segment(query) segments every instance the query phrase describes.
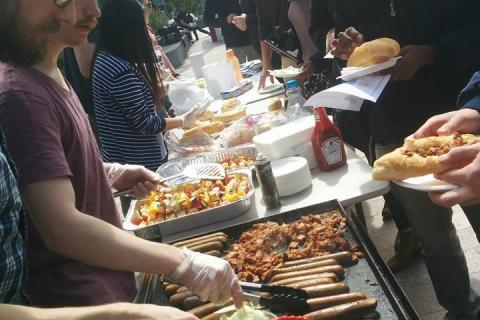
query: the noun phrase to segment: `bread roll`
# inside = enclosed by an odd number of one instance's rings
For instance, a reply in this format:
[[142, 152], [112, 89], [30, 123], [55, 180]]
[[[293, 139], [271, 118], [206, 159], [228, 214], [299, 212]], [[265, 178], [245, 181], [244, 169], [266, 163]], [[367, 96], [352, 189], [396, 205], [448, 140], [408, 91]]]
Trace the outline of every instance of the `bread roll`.
[[195, 122], [196, 126], [195, 128], [185, 131], [183, 136], [186, 137], [193, 135], [198, 131], [196, 130], [201, 130], [207, 134], [211, 134], [222, 131], [225, 127], [224, 123], [220, 121], [207, 122], [203, 122], [197, 121], [198, 122]]
[[239, 105], [233, 109], [229, 111], [220, 113], [215, 115], [214, 116], [212, 120], [215, 121], [220, 121], [224, 123], [229, 123], [233, 121], [235, 121], [241, 118], [246, 115], [246, 110], [244, 106], [243, 105]]
[[212, 119], [214, 115], [214, 112], [213, 112], [209, 110], [205, 111], [200, 117], [199, 120], [203, 121], [207, 121]]
[[221, 112], [224, 113], [230, 111], [234, 109], [241, 104], [241, 101], [239, 99], [235, 98], [231, 98], [226, 100], [222, 103], [221, 110]]
[[275, 98], [271, 99], [269, 104], [268, 107], [268, 111], [274, 111], [282, 109], [283, 105], [282, 100], [279, 98]]
[[367, 42], [363, 43], [360, 47], [355, 48], [347, 62], [347, 67], [365, 67], [370, 66], [376, 64], [382, 63], [393, 57], [398, 55], [400, 51], [400, 46], [398, 42], [393, 39], [387, 38], [380, 38]]

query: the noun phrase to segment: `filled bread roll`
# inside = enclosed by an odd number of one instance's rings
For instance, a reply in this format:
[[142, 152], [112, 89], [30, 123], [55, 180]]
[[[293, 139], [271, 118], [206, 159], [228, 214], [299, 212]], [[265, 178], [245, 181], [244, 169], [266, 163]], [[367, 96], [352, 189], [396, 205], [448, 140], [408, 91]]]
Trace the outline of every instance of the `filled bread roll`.
[[231, 98], [226, 100], [222, 103], [221, 110], [221, 112], [224, 113], [230, 111], [234, 109], [241, 104], [241, 101], [239, 99], [235, 98]]
[[220, 121], [224, 123], [229, 123], [233, 121], [235, 121], [241, 118], [246, 115], [246, 110], [244, 106], [243, 105], [239, 105], [235, 107], [235, 108], [225, 112], [219, 113], [214, 115], [212, 121]]
[[398, 42], [393, 39], [387, 38], [380, 38], [364, 43], [360, 46], [355, 48], [347, 62], [347, 67], [365, 67], [370, 66], [376, 64], [382, 63], [393, 57], [398, 55], [400, 51], [400, 46]]
[[184, 132], [184, 137], [187, 137], [195, 134], [196, 131], [201, 130], [207, 134], [211, 134], [219, 132], [223, 130], [224, 130], [225, 126], [223, 122], [219, 121], [207, 122], [202, 122], [198, 121], [194, 124], [197, 126], [192, 129], [188, 130]]

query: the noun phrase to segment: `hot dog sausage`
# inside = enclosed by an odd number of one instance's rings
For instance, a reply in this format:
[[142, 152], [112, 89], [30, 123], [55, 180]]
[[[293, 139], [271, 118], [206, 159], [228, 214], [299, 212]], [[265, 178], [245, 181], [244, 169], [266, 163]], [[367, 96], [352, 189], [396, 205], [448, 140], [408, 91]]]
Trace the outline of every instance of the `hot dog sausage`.
[[176, 291], [182, 286], [177, 284], [171, 283], [167, 284], [166, 284], [164, 288], [164, 291], [167, 296], [170, 296], [176, 293]]
[[312, 312], [305, 315], [305, 317], [311, 320], [342, 320], [359, 319], [363, 316], [374, 311], [377, 305], [377, 300], [373, 298], [365, 299], [331, 307], [325, 309]]
[[323, 309], [334, 306], [365, 299], [367, 298], [364, 293], [356, 292], [347, 293], [330, 296], [314, 298], [308, 299], [307, 302], [310, 308], [310, 311], [313, 311]]
[[190, 313], [194, 314], [196, 317], [201, 318], [213, 313], [214, 312], [226, 306], [218, 306], [212, 303], [207, 303], [207, 304], [194, 308], [188, 311]]
[[218, 236], [216, 237], [215, 237], [204, 239], [199, 240], [188, 244], [183, 246], [184, 247], [186, 247], [190, 249], [192, 247], [198, 246], [204, 244], [216, 241], [221, 241], [219, 242], [225, 243], [227, 240], [227, 238], [222, 236]]
[[199, 240], [208, 239], [213, 237], [222, 236], [228, 239], [228, 237], [225, 233], [221, 232], [216, 232], [218, 233], [215, 233], [198, 237], [186, 240], [179, 241], [172, 244], [173, 246], [180, 247], [190, 244], [194, 242], [198, 242]]
[[281, 266], [282, 268], [289, 267], [301, 264], [309, 263], [314, 262], [330, 259], [334, 259], [338, 261], [342, 266], [350, 266], [354, 264], [353, 256], [352, 253], [347, 251], [343, 251], [343, 252], [334, 253], [315, 257], [296, 260], [285, 262]]
[[325, 266], [334, 265], [339, 265], [339, 263], [334, 259], [327, 259], [325, 260], [302, 264], [289, 267], [281, 268], [277, 268], [272, 270], [273, 275], [278, 274], [290, 272], [294, 272], [299, 271], [311, 269]]
[[188, 310], [204, 305], [208, 303], [207, 301], [202, 301], [199, 297], [195, 296], [191, 296], [184, 299], [182, 304], [184, 310]]
[[314, 278], [312, 279], [306, 280], [298, 282], [293, 283], [288, 285], [290, 287], [296, 288], [299, 289], [303, 288], [317, 285], [334, 283], [334, 281], [330, 278]]
[[205, 253], [205, 254], [217, 257], [220, 257], [221, 256], [221, 252], [218, 250], [214, 250], [206, 252]]
[[340, 294], [343, 293], [347, 293], [349, 292], [349, 288], [345, 283], [341, 282], [339, 283], [325, 284], [301, 288], [305, 290], [309, 298], [313, 298], [322, 297]]
[[186, 297], [194, 296], [194, 294], [190, 291], [184, 291], [184, 292], [173, 294], [169, 299], [170, 304], [175, 307], [180, 307], [183, 303], [184, 299], [188, 298]]
[[272, 284], [279, 285], [287, 285], [298, 282], [312, 279], [321, 278], [327, 278], [331, 279], [335, 282], [339, 280], [336, 274], [331, 272], [327, 272], [325, 273], [321, 273], [302, 276], [299, 276], [272, 282]]
[[339, 279], [343, 279], [344, 274], [344, 270], [342, 266], [338, 265], [332, 265], [328, 266], [320, 267], [306, 270], [291, 272], [290, 272], [274, 275], [271, 280], [273, 282], [285, 279], [306, 275], [323, 273], [327, 272], [331, 272], [335, 273], [338, 277]]
[[200, 252], [206, 252], [214, 250], [219, 250], [219, 251], [223, 250], [224, 244], [223, 242], [219, 241], [212, 241], [214, 242], [210, 242], [203, 244], [202, 244], [195, 246], [189, 247], [190, 250]]

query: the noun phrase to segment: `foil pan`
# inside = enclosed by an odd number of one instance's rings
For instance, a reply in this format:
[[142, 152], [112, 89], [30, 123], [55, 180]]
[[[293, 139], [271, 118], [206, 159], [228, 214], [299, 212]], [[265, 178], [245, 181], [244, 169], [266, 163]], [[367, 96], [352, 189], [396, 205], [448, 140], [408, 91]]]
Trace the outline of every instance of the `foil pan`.
[[229, 148], [224, 150], [211, 152], [200, 155], [190, 157], [175, 159], [169, 161], [158, 168], [157, 172], [160, 176], [164, 177], [168, 177], [179, 174], [183, 171], [185, 167], [192, 164], [214, 162], [220, 162], [228, 158], [239, 156], [247, 156], [254, 160], [255, 160], [257, 154], [257, 150], [253, 144], [248, 144]]
[[[141, 226], [136, 225], [131, 222], [134, 213], [137, 207], [137, 200], [132, 201], [130, 207], [122, 225], [123, 229], [129, 231], [133, 231], [135, 235], [145, 239], [152, 239], [161, 240], [162, 237], [205, 225], [212, 224], [224, 220], [231, 219], [244, 213], [251, 207], [251, 199], [255, 192], [255, 188], [253, 184], [251, 170], [245, 168], [229, 171], [228, 174], [244, 174], [248, 176], [249, 186], [249, 192], [244, 198], [231, 203], [194, 213], [184, 216], [156, 223], [151, 225]], [[178, 180], [178, 183], [183, 183], [185, 180]]]

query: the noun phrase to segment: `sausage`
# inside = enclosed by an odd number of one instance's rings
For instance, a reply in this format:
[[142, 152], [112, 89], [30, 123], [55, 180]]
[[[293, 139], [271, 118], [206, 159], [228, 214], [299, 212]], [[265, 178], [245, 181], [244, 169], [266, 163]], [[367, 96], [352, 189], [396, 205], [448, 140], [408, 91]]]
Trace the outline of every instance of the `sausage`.
[[343, 279], [344, 274], [344, 270], [342, 266], [338, 265], [332, 265], [328, 266], [320, 267], [306, 270], [291, 272], [290, 272], [274, 275], [271, 280], [273, 282], [280, 280], [306, 275], [322, 273], [328, 272], [332, 272], [336, 274], [337, 275], [339, 279]]
[[326, 272], [328, 273], [321, 273], [302, 276], [293, 277], [288, 279], [279, 280], [279, 281], [272, 282], [272, 284], [279, 285], [287, 285], [302, 281], [319, 278], [327, 278], [331, 279], [335, 282], [339, 280], [336, 274], [331, 272]]
[[189, 249], [193, 251], [202, 252], [206, 252], [214, 250], [222, 250], [224, 246], [224, 243], [220, 241], [212, 241], [214, 242], [210, 242], [203, 244], [202, 244], [195, 246], [190, 247]]
[[188, 310], [204, 305], [208, 303], [207, 301], [202, 301], [199, 297], [195, 296], [191, 296], [184, 299], [182, 305], [184, 310]]
[[183, 303], [183, 302], [187, 297], [194, 296], [194, 294], [190, 291], [184, 291], [184, 292], [173, 294], [169, 299], [170, 304], [175, 307], [180, 307]]
[[220, 257], [221, 255], [221, 251], [217, 250], [213, 250], [211, 251], [205, 252], [205, 254], [217, 257]]
[[176, 293], [176, 291], [182, 286], [174, 283], [166, 283], [164, 286], [164, 293], [168, 296], [170, 296]]
[[353, 256], [351, 252], [345, 251], [341, 251], [343, 252], [339, 252], [315, 257], [296, 260], [285, 262], [280, 267], [284, 268], [302, 264], [314, 262], [330, 259], [334, 259], [338, 261], [342, 266], [347, 266], [345, 267], [352, 266], [354, 263]]
[[312, 312], [305, 315], [305, 317], [311, 320], [342, 320], [359, 319], [365, 315], [374, 311], [375, 311], [377, 304], [377, 300], [374, 298], [371, 298], [352, 302], [331, 307], [325, 309]]
[[287, 285], [290, 287], [300, 289], [307, 287], [324, 284], [328, 284], [333, 283], [335, 282], [330, 278], [314, 278], [294, 283]]
[[323, 297], [313, 298], [307, 300], [307, 304], [309, 305], [310, 311], [313, 311], [323, 309], [334, 306], [365, 299], [367, 298], [365, 294], [360, 292], [353, 292], [351, 293], [347, 293]]
[[190, 313], [195, 315], [196, 317], [201, 318], [213, 313], [214, 312], [221, 309], [222, 308], [226, 306], [219, 306], [212, 303], [207, 303], [207, 304], [197, 307], [194, 308], [188, 311]]
[[226, 237], [220, 236], [216, 236], [218, 237], [214, 237], [193, 242], [183, 246], [189, 248], [197, 246], [211, 242], [218, 241], [223, 242], [221, 243], [226, 243], [227, 239]]
[[343, 293], [347, 293], [349, 292], [349, 288], [345, 283], [341, 282], [339, 283], [325, 284], [302, 288], [307, 294], [309, 298], [313, 298], [322, 297], [340, 294]]
[[179, 287], [176, 291], [175, 293], [180, 293], [190, 290], [186, 287]]
[[198, 237], [180, 241], [172, 243], [173, 246], [177, 247], [181, 247], [185, 246], [194, 242], [198, 242], [200, 240], [208, 239], [213, 238], [219, 236], [223, 236], [223, 237], [228, 239], [228, 237], [225, 233], [221, 232], [216, 232], [218, 233], [215, 233]]
[[297, 265], [289, 267], [281, 268], [276, 268], [272, 270], [272, 275], [284, 273], [291, 272], [306, 270], [320, 267], [332, 265], [339, 265], [339, 263], [334, 259], [329, 259], [325, 260], [314, 262]]

